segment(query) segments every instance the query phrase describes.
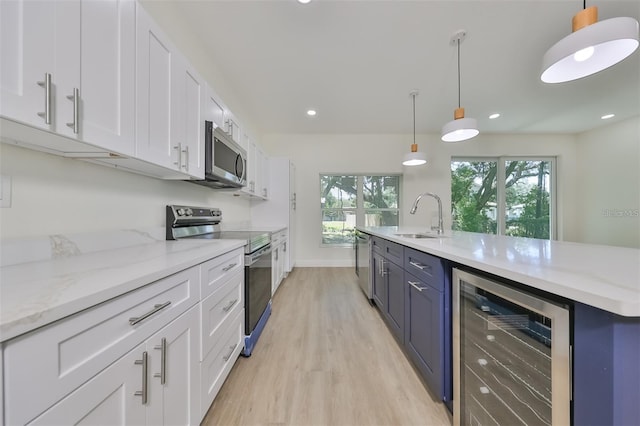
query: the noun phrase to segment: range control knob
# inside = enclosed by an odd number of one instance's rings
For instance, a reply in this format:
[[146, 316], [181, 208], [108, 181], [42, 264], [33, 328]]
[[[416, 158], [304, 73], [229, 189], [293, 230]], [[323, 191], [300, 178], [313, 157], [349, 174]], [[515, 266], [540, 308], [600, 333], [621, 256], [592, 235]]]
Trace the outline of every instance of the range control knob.
[[177, 212], [178, 216], [183, 216], [185, 214], [185, 210], [181, 208], [177, 209]]
[[187, 208], [185, 213], [186, 213], [187, 216], [192, 216], [193, 214], [193, 213], [192, 209], [188, 208]]

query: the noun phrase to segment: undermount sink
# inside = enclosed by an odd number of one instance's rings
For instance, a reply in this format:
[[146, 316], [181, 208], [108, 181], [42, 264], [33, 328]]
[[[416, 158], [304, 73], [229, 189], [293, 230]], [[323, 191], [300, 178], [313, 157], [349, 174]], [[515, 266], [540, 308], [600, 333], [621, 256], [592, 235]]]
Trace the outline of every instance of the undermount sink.
[[406, 238], [441, 238], [445, 236], [443, 235], [425, 233], [397, 233], [393, 235]]

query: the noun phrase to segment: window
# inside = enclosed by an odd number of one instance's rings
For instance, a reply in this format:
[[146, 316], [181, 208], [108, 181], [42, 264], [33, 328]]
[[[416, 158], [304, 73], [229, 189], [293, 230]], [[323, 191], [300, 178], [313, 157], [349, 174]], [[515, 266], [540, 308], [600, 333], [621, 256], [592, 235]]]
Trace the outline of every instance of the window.
[[322, 245], [331, 246], [352, 246], [355, 226], [399, 226], [399, 213], [400, 175], [320, 175], [320, 194], [322, 225]]
[[555, 237], [554, 216], [555, 210], [553, 189], [555, 162], [554, 158], [518, 158], [503, 157], [495, 159], [473, 159], [453, 158], [451, 164], [451, 205], [454, 230], [548, 239]]

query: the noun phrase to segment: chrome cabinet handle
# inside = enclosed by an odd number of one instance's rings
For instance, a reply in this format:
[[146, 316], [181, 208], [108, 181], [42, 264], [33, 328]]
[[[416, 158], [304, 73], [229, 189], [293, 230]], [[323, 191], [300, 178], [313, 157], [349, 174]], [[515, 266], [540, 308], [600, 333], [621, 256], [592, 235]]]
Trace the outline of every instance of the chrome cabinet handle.
[[287, 243], [285, 242], [283, 246], [283, 252], [286, 252], [287, 250]]
[[187, 145], [184, 150], [181, 150], [184, 155], [184, 163], [183, 168], [187, 171], [189, 171], [189, 148]]
[[46, 124], [51, 124], [52, 97], [51, 84], [51, 74], [46, 72], [43, 81], [38, 81], [37, 84], [45, 89], [45, 108], [44, 112], [37, 113], [39, 116], [44, 118]]
[[383, 276], [387, 274], [387, 272], [384, 265], [385, 264], [385, 260], [383, 259], [381, 259], [380, 264], [380, 275]]
[[163, 386], [166, 382], [166, 358], [167, 342], [166, 338], [161, 338], [161, 345], [154, 346], [154, 349], [161, 351], [161, 367], [160, 373], [154, 373], [154, 377], [160, 377], [160, 382]]
[[238, 299], [235, 299], [231, 301], [224, 307], [223, 306], [223, 311], [226, 312], [227, 312], [237, 303]]
[[177, 151], [178, 155], [177, 159], [174, 163], [174, 165], [178, 166], [178, 168], [181, 168], [182, 166], [182, 144], [180, 143], [177, 144], [179, 145], [176, 145], [172, 148]]
[[226, 363], [230, 358], [231, 356], [238, 344], [237, 343], [232, 346], [228, 347], [230, 348], [230, 351], [224, 357], [223, 355], [223, 359]]
[[234, 263], [230, 264], [226, 267], [222, 268], [222, 271], [225, 272], [229, 271], [230, 270], [237, 265], [237, 263]]
[[278, 261], [278, 249], [276, 249], [275, 252], [275, 260]]
[[426, 289], [428, 288], [426, 287], [422, 287], [418, 286], [419, 282], [408, 281], [409, 284], [416, 289], [421, 292]]
[[142, 390], [134, 393], [135, 396], [141, 396], [143, 406], [147, 404], [148, 390], [147, 385], [148, 363], [148, 354], [145, 350], [142, 355], [142, 360], [135, 360], [135, 365], [142, 365]]
[[74, 87], [72, 95], [66, 97], [73, 102], [73, 122], [65, 124], [73, 130], [74, 134], [78, 134], [79, 130], [79, 89]]
[[425, 268], [426, 267], [416, 262], [411, 261], [408, 263], [413, 266], [420, 269], [420, 270], [424, 270]]
[[130, 325], [134, 325], [146, 319], [151, 316], [170, 305], [172, 301], [167, 301], [167, 302], [160, 304], [155, 304], [153, 309], [139, 317], [131, 317], [129, 320]]

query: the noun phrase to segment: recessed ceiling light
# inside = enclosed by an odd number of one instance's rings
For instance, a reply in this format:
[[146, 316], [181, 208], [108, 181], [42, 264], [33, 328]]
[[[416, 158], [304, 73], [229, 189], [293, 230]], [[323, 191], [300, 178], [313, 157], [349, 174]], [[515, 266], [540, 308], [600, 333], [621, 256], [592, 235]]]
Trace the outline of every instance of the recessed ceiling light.
[[310, 3], [311, 0], [297, 0], [298, 2], [302, 4], [306, 4]]
[[314, 116], [318, 113], [314, 110], [312, 109], [308, 109], [310, 110], [306, 110], [308, 111], [306, 112], [308, 116]]
[[490, 119], [495, 119], [500, 117], [500, 114], [498, 113], [494, 113], [490, 115], [489, 118]]
[[615, 116], [615, 114], [608, 114], [604, 115], [600, 118], [604, 120], [609, 119]]

